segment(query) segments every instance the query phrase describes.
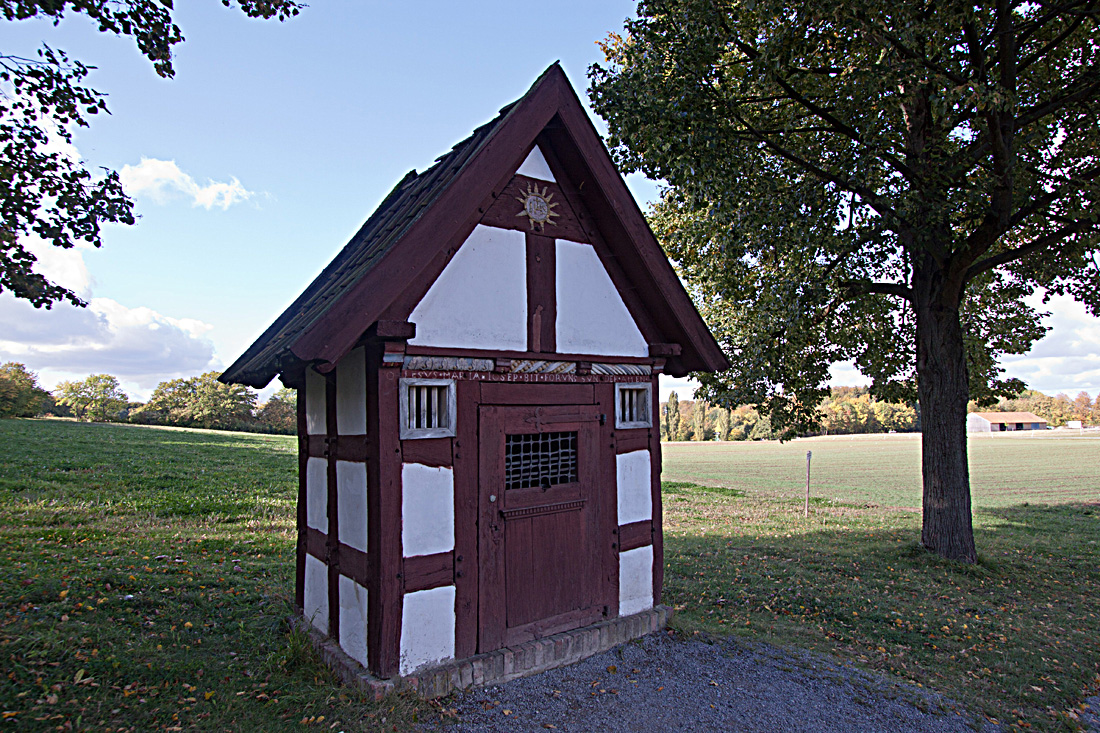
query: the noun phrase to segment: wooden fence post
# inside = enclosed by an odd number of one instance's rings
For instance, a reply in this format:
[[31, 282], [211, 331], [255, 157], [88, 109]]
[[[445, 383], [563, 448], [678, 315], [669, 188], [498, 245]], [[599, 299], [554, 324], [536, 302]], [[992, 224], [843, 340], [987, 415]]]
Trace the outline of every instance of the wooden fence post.
[[807, 451], [806, 458], [807, 463], [806, 472], [806, 490], [804, 515], [807, 519], [809, 516], [810, 486], [810, 472], [812, 451]]

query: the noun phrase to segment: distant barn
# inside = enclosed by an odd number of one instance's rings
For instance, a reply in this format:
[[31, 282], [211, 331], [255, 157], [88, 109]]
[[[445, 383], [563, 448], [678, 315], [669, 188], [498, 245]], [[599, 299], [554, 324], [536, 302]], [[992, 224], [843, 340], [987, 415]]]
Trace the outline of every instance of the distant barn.
[[1047, 421], [1029, 412], [975, 412], [967, 415], [967, 432], [997, 432], [1035, 430], [1045, 430], [1047, 426]]

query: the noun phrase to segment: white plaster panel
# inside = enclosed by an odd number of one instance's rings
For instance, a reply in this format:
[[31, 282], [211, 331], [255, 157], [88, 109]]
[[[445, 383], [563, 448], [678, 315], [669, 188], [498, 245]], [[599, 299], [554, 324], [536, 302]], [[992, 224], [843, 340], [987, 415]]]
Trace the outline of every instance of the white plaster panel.
[[537, 144], [525, 160], [517, 170], [517, 173], [529, 177], [549, 181], [556, 181], [550, 168], [546, 160]]
[[649, 545], [620, 553], [619, 558], [619, 616], [625, 616], [640, 612], [653, 607], [652, 571], [653, 567], [653, 546]]
[[343, 574], [339, 576], [339, 645], [346, 653], [365, 667], [367, 666], [368, 590]]
[[361, 435], [366, 433], [366, 372], [365, 351], [362, 346], [350, 352], [338, 362], [336, 370], [336, 405], [338, 434], [349, 435]]
[[322, 435], [327, 433], [326, 414], [326, 379], [311, 368], [306, 368], [306, 387], [305, 392], [307, 433], [311, 435]]
[[648, 345], [592, 246], [564, 240], [556, 240], [556, 291], [557, 305], [556, 340], [558, 353], [566, 353], [629, 356], [648, 356]]
[[416, 325], [416, 337], [408, 342], [417, 345], [525, 351], [527, 347], [526, 245], [524, 232], [478, 225], [452, 258], [408, 318]]
[[453, 469], [445, 467], [432, 467], [421, 464], [405, 463], [402, 467], [402, 543], [404, 556], [411, 557], [450, 551], [454, 549], [454, 492]]
[[363, 552], [367, 552], [367, 486], [366, 463], [336, 461], [338, 530], [340, 541]]
[[329, 634], [328, 570], [325, 564], [311, 555], [306, 554], [305, 561], [305, 569], [303, 603], [303, 615], [316, 628], [324, 634]]
[[399, 671], [404, 676], [423, 666], [453, 658], [455, 653], [455, 586], [446, 586], [404, 594], [402, 616]]
[[327, 534], [328, 528], [328, 511], [327, 500], [328, 496], [327, 477], [327, 460], [317, 457], [311, 457], [307, 459], [306, 474], [306, 525]]
[[616, 455], [617, 499], [617, 516], [619, 525], [652, 519], [651, 455], [647, 449]]

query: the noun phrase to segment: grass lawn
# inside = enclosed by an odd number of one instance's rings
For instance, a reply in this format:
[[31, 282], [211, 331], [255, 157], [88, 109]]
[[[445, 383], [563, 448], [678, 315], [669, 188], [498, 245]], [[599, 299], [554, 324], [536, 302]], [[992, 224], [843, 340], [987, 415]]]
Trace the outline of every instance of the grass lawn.
[[[14, 730], [173, 730], [405, 730], [441, 710], [405, 695], [374, 704], [337, 685], [300, 635], [289, 631], [297, 464], [294, 438], [35, 420], [1, 420], [0, 427], [0, 654], [7, 679], [0, 687], [0, 711]], [[1097, 500], [1100, 442], [995, 440], [971, 446], [977, 499], [975, 522], [981, 562], [973, 568], [942, 562], [917, 549], [919, 514], [890, 508], [919, 505], [916, 441], [898, 439], [666, 446], [666, 486], [666, 602], [679, 609], [675, 624], [687, 633], [734, 634], [822, 652], [935, 689], [1009, 726], [1073, 730], [1081, 699], [1100, 690], [1100, 504]], [[814, 451], [815, 498], [810, 519], [801, 517], [807, 449]]]
[[[678, 610], [673, 624], [688, 632], [743, 636], [833, 654], [842, 659], [932, 688], [1013, 729], [1076, 730], [1082, 700], [1100, 689], [1100, 440], [1001, 439], [970, 443], [976, 509], [974, 519], [980, 562], [971, 567], [945, 562], [919, 549], [920, 513], [890, 507], [919, 506], [919, 442], [899, 437], [892, 440], [798, 441], [792, 444], [665, 445], [665, 475], [707, 484], [665, 482], [666, 583], [664, 601]], [[814, 498], [809, 519], [802, 517], [806, 450], [813, 450], [814, 493], [841, 496], [845, 501]]]
[[[921, 504], [920, 436], [916, 434], [834, 436], [786, 442], [671, 443], [664, 446], [663, 480], [733, 487], [756, 494], [792, 498], [805, 495], [806, 453], [811, 452], [811, 489], [813, 496], [849, 503], [872, 503], [884, 507], [920, 508]], [[988, 436], [971, 438], [968, 447], [973, 502], [975, 507], [1010, 507], [1026, 501], [1033, 503], [1100, 502], [1100, 437], [1058, 437], [1052, 433], [1040, 433], [1040, 437]]]
[[7, 678], [0, 686], [2, 718], [17, 730], [223, 730], [236, 731], [404, 729], [431, 708], [407, 695], [376, 704], [336, 685], [302, 634], [289, 631], [294, 572], [294, 500], [297, 490], [296, 438], [33, 420], [0, 420], [0, 666]]

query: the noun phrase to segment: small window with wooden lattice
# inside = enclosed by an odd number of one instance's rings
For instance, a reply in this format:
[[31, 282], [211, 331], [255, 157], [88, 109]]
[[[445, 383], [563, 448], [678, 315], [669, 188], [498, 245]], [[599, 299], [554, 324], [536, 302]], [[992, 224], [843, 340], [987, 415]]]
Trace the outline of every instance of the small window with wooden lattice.
[[537, 487], [547, 489], [555, 485], [576, 482], [578, 473], [577, 448], [578, 432], [549, 432], [549, 433], [505, 435], [505, 489], [521, 489]]
[[615, 425], [617, 429], [643, 428], [651, 427], [651, 384], [616, 383], [616, 411]]
[[399, 383], [400, 393], [400, 439], [451, 437], [455, 435], [455, 419], [456, 415], [455, 384], [453, 380], [431, 379], [401, 379]]

